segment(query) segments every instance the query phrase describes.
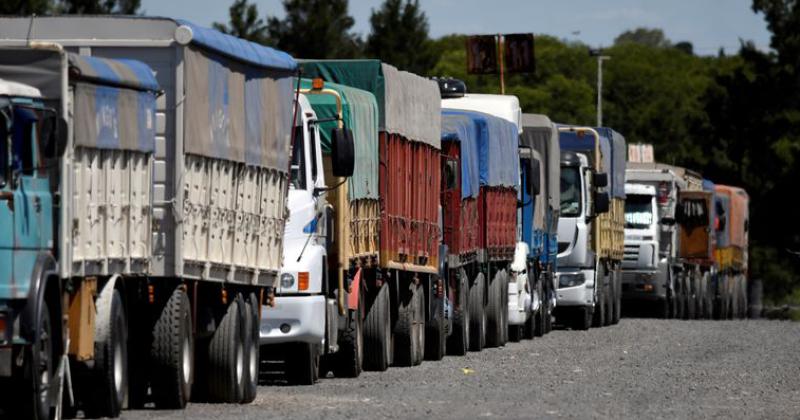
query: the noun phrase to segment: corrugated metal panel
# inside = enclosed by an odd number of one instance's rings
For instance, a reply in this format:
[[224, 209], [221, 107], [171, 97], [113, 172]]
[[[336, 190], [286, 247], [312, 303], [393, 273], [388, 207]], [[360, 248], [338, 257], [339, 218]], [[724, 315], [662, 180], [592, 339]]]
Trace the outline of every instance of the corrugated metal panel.
[[479, 224], [481, 228], [481, 234], [480, 247], [485, 250], [490, 260], [510, 260], [513, 256], [516, 242], [517, 191], [511, 188], [482, 186], [479, 197]]

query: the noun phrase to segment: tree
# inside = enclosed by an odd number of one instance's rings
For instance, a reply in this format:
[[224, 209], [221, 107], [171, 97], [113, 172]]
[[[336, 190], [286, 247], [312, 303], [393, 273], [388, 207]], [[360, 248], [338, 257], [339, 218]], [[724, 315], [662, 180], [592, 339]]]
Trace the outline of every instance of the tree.
[[229, 9], [230, 20], [228, 24], [217, 22], [213, 22], [213, 27], [221, 32], [254, 42], [266, 45], [270, 44], [269, 36], [266, 25], [263, 19], [258, 16], [257, 6], [254, 4], [249, 4], [248, 0], [235, 0]]
[[40, 15], [44, 15], [49, 13], [52, 5], [50, 0], [5, 0], [0, 3], [0, 15], [29, 15], [33, 14]]
[[362, 42], [359, 37], [349, 32], [354, 24], [354, 20], [348, 13], [348, 0], [282, 0], [287, 15], [283, 19], [272, 17], [268, 20], [268, 34], [277, 48], [288, 52], [296, 57], [311, 58], [354, 58], [360, 55], [361, 46]]
[[670, 43], [661, 29], [644, 28], [640, 27], [635, 29], [624, 32], [615, 38], [614, 43], [615, 45], [619, 45], [627, 43], [634, 43], [656, 48], [669, 47]]
[[436, 57], [431, 47], [431, 42], [428, 36], [429, 27], [426, 15], [421, 9], [418, 0], [385, 0], [379, 10], [373, 10], [370, 18], [371, 32], [366, 41], [365, 50], [366, 55], [378, 58], [399, 68], [420, 74], [427, 74], [436, 63]]
[[57, 10], [55, 14], [117, 14], [132, 15], [137, 14], [141, 4], [141, 0], [56, 0], [57, 6]]

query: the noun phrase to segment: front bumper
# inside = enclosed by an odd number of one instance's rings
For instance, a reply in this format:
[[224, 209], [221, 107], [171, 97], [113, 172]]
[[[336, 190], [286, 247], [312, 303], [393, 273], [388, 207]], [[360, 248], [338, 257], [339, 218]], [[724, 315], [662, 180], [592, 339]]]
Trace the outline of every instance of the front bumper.
[[622, 300], [664, 300], [667, 296], [666, 280], [661, 271], [653, 271], [649, 270], [643, 271], [631, 271], [625, 270], [622, 276]]
[[322, 344], [325, 332], [325, 297], [320, 295], [304, 295], [300, 296], [276, 296], [274, 307], [263, 307], [261, 319], [260, 344], [264, 345], [294, 342], [301, 342], [313, 344]]
[[[581, 270], [567, 270], [556, 272], [556, 282], [559, 286], [556, 297], [558, 306], [593, 306], [594, 280], [595, 273], [593, 269], [585, 269]], [[560, 287], [561, 275], [572, 275], [582, 272], [585, 280], [582, 284], [569, 287]]]
[[511, 281], [508, 285], [508, 325], [523, 325], [534, 311], [538, 309], [533, 307], [532, 302], [534, 296], [525, 290], [524, 283], [520, 289], [519, 282]]

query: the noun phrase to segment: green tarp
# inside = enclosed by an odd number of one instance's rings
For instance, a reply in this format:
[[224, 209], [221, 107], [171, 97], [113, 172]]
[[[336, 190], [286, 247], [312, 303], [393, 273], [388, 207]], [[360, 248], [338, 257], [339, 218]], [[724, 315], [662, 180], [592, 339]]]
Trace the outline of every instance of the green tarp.
[[405, 137], [408, 141], [425, 143], [437, 149], [441, 148], [441, 101], [438, 84], [433, 81], [405, 71], [401, 71], [392, 66], [373, 59], [365, 60], [299, 60], [305, 77], [312, 78], [319, 77], [328, 82], [338, 83], [367, 91], [374, 95], [379, 108], [379, 130]]
[[[335, 90], [342, 98], [344, 126], [353, 130], [355, 149], [355, 166], [353, 175], [348, 181], [348, 195], [350, 200], [378, 198], [378, 162], [379, 156], [378, 144], [379, 110], [377, 101], [372, 93], [363, 90], [337, 84], [326, 82], [325, 88]], [[327, 119], [337, 117], [336, 101], [332, 95], [322, 94], [307, 94], [306, 97], [317, 115], [317, 119]], [[335, 121], [320, 123], [320, 130], [323, 153], [329, 154], [331, 149], [331, 130], [337, 126]], [[311, 87], [311, 81], [307, 79], [301, 79], [301, 88], [307, 89]]]

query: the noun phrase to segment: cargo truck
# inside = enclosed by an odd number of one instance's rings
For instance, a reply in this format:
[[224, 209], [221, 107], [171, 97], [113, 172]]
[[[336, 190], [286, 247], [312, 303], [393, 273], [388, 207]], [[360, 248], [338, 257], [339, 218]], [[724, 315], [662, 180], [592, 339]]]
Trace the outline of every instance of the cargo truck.
[[[558, 220], [560, 209], [560, 155], [559, 134], [556, 126], [547, 116], [534, 114], [522, 114], [523, 133], [520, 137], [520, 144], [522, 179], [523, 185], [530, 179], [525, 173], [539, 171], [538, 193], [531, 199], [527, 194], [528, 188], [523, 187], [521, 204], [522, 212], [521, 225], [523, 239], [530, 250], [528, 254], [528, 272], [532, 274], [531, 290], [535, 291], [533, 301], [535, 308], [531, 308], [533, 319], [524, 320], [522, 331], [523, 338], [532, 338], [531, 333], [538, 337], [551, 331], [552, 314], [556, 304], [556, 267], [558, 248], [557, 238]], [[513, 280], [509, 287], [509, 336], [516, 338], [520, 334], [514, 330], [519, 323], [511, 321], [511, 311], [520, 312], [522, 306], [513, 302], [520, 295], [512, 290]], [[531, 151], [533, 156], [539, 155], [539, 159], [525, 159], [526, 149]], [[521, 285], [517, 285], [516, 291], [522, 290]], [[531, 183], [536, 180], [535, 173]]]
[[560, 213], [558, 225], [558, 250], [557, 273], [558, 283], [556, 317], [558, 322], [582, 330], [618, 322], [621, 308], [621, 264], [623, 255], [624, 225], [625, 140], [619, 133], [607, 128], [560, 126], [561, 168], [561, 181]]
[[[270, 303], [281, 264], [292, 131], [292, 79], [298, 67], [287, 54], [179, 20], [159, 18], [88, 17], [0, 18], [0, 45], [15, 47], [57, 42], [56, 50], [35, 62], [36, 71], [15, 71], [13, 66], [3, 65], [3, 79], [10, 70], [19, 81], [39, 88], [44, 98], [54, 98], [57, 111], [68, 123], [65, 153], [53, 169], [53, 203], [45, 194], [31, 203], [33, 210], [53, 207], [52, 240], [46, 244], [52, 258], [19, 277], [33, 276], [32, 284], [41, 285], [40, 278], [53, 278], [54, 301], [65, 302], [64, 307], [48, 306], [53, 318], [67, 313], [64, 350], [71, 360], [68, 378], [80, 384], [66, 400], [71, 410], [75, 401], [87, 414], [114, 415], [125, 402], [135, 408], [152, 399], [156, 407], [182, 408], [190, 398], [235, 403], [253, 401], [256, 392], [261, 303]], [[122, 92], [129, 77], [154, 76], [162, 93], [154, 102], [154, 112], [129, 100]], [[121, 139], [126, 130], [152, 132], [155, 141], [126, 137], [124, 153], [108, 139]], [[140, 59], [151, 70], [128, 71], [114, 59]], [[88, 64], [68, 67], [61, 48], [87, 57]], [[109, 80], [109, 88], [92, 88], [91, 84], [71, 80], [74, 71], [91, 82]], [[3, 64], [18, 63], [23, 55], [13, 54]], [[119, 107], [129, 107], [137, 118], [122, 114]]]
[[[302, 79], [300, 83], [299, 107], [295, 146], [293, 150], [288, 203], [289, 215], [284, 234], [284, 257], [274, 307], [262, 311], [261, 341], [263, 357], [283, 360], [288, 381], [293, 384], [310, 385], [318, 379], [320, 370], [332, 368], [337, 376], [355, 377], [361, 373], [363, 353], [361, 325], [352, 317], [360, 311], [348, 309], [344, 284], [329, 276], [329, 262], [346, 252], [350, 242], [337, 240], [336, 230], [350, 227], [340, 225], [335, 209], [349, 209], [347, 192], [364, 186], [351, 184], [368, 179], [363, 162], [369, 160], [369, 144], [376, 144], [378, 135], [377, 104], [372, 93], [323, 81]], [[359, 158], [362, 162], [353, 174], [354, 164]], [[344, 178], [353, 175], [356, 181]]]
[[[330, 201], [336, 216], [334, 247], [328, 250], [337, 254], [329, 259], [330, 277], [345, 285], [347, 307], [352, 314], [352, 326], [338, 341], [363, 340], [363, 365], [365, 369], [382, 371], [391, 365], [409, 366], [421, 363], [423, 358], [440, 359], [445, 352], [446, 324], [444, 312], [444, 288], [441, 265], [439, 216], [441, 127], [439, 90], [434, 82], [374, 60], [301, 60], [304, 76], [365, 91], [374, 96], [377, 104], [378, 134], [356, 142], [357, 165], [355, 175], [338, 189]], [[330, 368], [335, 371], [338, 360]]]
[[626, 303], [644, 303], [655, 309], [657, 316], [685, 319], [708, 317], [713, 313], [712, 278], [716, 272], [712, 257], [713, 193], [704, 190], [702, 177], [698, 174], [680, 167], [657, 163], [628, 162], [626, 173], [625, 236], [625, 251], [623, 263], [623, 298]]
[[747, 293], [749, 222], [749, 197], [744, 189], [736, 187], [716, 184], [715, 191], [718, 222], [717, 226], [714, 256], [718, 269], [717, 276], [715, 280], [715, 318], [721, 319], [744, 318], [747, 313], [748, 300]]
[[[445, 115], [464, 115], [471, 119], [479, 133], [477, 137], [479, 180], [477, 200], [477, 248], [472, 261], [460, 257], [450, 259], [450, 284], [453, 296], [464, 296], [464, 284], [467, 288], [467, 317], [456, 311], [452, 319], [468, 318], [469, 339], [468, 344], [471, 350], [479, 351], [485, 346], [503, 346], [508, 339], [509, 311], [509, 281], [527, 283], [528, 245], [523, 242], [518, 222], [521, 218], [517, 207], [520, 197], [520, 164], [519, 136], [522, 131], [520, 101], [513, 95], [468, 94], [464, 92], [452, 92], [441, 99]], [[523, 296], [514, 296], [514, 304], [522, 304], [523, 315], [514, 310], [515, 321], [523, 323], [532, 308], [530, 288], [526, 294], [523, 287]], [[444, 224], [458, 230], [457, 216], [460, 210], [451, 206], [445, 207]], [[534, 175], [531, 171], [527, 195], [534, 196]], [[456, 308], [463, 313], [464, 306], [457, 303]], [[525, 156], [526, 161], [533, 158], [533, 152]]]

